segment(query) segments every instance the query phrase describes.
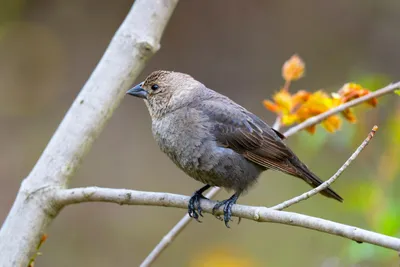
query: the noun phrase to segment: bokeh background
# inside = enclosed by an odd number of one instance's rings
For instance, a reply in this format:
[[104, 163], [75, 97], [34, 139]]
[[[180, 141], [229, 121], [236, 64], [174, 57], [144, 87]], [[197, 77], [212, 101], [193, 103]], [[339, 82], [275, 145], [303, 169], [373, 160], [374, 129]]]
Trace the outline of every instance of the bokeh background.
[[[275, 116], [260, 104], [279, 89], [283, 82], [281, 75], [281, 64], [296, 52], [306, 61], [308, 76], [292, 85], [291, 91], [302, 89], [335, 91], [346, 82], [355, 81], [372, 90], [400, 78], [400, 32], [400, 2], [395, 0], [359, 0], [247, 1], [181, 0], [162, 38], [162, 48], [147, 66], [139, 80], [155, 69], [165, 69], [187, 72], [210, 87], [230, 97], [271, 124]], [[113, 35], [132, 5], [132, 1], [82, 0], [0, 0], [0, 223], [4, 220], [13, 202], [21, 181], [30, 171], [75, 97], [99, 60]], [[379, 105], [375, 110], [361, 106], [356, 109], [358, 124], [344, 123], [340, 132], [328, 135], [320, 126], [314, 136], [302, 132], [292, 137], [287, 142], [305, 163], [325, 180], [332, 175], [366, 136], [374, 124], [381, 126], [377, 136], [335, 184], [334, 188], [346, 199], [343, 204], [318, 196], [294, 206], [290, 210], [361, 227], [395, 236], [400, 235], [400, 193], [400, 98], [388, 96], [379, 99]], [[229, 229], [210, 215], [206, 215], [202, 223], [192, 223], [158, 260], [154, 266], [321, 266], [325, 267], [348, 266], [393, 266], [398, 264], [398, 255], [394, 252], [313, 231], [281, 225], [263, 224], [245, 220]], [[120, 206], [109, 204], [83, 204], [65, 208], [49, 229], [49, 238], [41, 249], [42, 255], [38, 259], [35, 266], [137, 266], [163, 236], [185, 214], [184, 210], [154, 207]], [[159, 150], [151, 136], [150, 119], [142, 100], [126, 97], [84, 161], [82, 167], [72, 181], [72, 186], [88, 186], [121, 187], [141, 190], [171, 192], [189, 195], [201, 185], [180, 172]], [[307, 184], [281, 173], [265, 172], [257, 185], [238, 203], [267, 206], [273, 205], [308, 190]], [[223, 199], [229, 195], [225, 192], [217, 197]]]

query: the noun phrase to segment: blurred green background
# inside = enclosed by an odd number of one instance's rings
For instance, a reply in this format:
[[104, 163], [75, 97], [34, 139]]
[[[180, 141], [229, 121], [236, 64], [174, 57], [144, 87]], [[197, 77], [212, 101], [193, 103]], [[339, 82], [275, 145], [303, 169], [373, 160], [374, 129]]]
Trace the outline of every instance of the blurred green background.
[[[307, 76], [290, 87], [292, 92], [299, 89], [337, 91], [345, 82], [354, 81], [373, 90], [399, 77], [400, 61], [400, 32], [400, 1], [392, 0], [283, 1], [181, 0], [162, 39], [162, 48], [145, 69], [139, 80], [153, 70], [164, 69], [187, 72], [210, 87], [228, 96], [272, 124], [275, 116], [261, 105], [262, 100], [270, 97], [283, 83], [280, 72], [283, 62], [296, 52], [306, 61]], [[80, 0], [0, 0], [0, 222], [4, 220], [13, 202], [21, 181], [30, 171], [75, 97], [99, 60], [113, 35], [130, 8], [132, 1]], [[319, 127], [315, 136], [302, 132], [287, 141], [301, 159], [323, 179], [329, 178], [363, 140], [375, 123], [381, 128], [367, 148], [336, 182], [334, 188], [346, 200], [343, 204], [318, 196], [294, 206], [290, 210], [349, 224], [395, 236], [400, 236], [400, 163], [400, 98], [387, 96], [380, 99], [376, 110], [362, 106], [355, 108], [359, 121], [355, 126], [344, 122], [342, 130], [334, 134], [327, 134]], [[192, 223], [156, 262], [155, 266], [394, 266], [398, 264], [398, 255], [394, 252], [305, 229], [243, 220], [229, 230], [219, 221], [207, 214], [202, 223]], [[120, 206], [109, 204], [83, 204], [69, 207], [62, 211], [48, 231], [49, 238], [40, 250], [44, 254], [37, 259], [36, 266], [137, 266], [161, 238], [185, 214], [184, 210], [154, 207]], [[170, 160], [160, 152], [151, 135], [150, 119], [145, 106], [140, 100], [129, 97], [125, 99], [83, 162], [82, 167], [72, 181], [72, 186], [87, 186], [122, 187], [140, 190], [170, 192], [189, 195], [201, 186], [176, 168]], [[299, 180], [277, 172], [266, 172], [254, 188], [238, 202], [243, 204], [270, 206], [308, 190], [307, 185]], [[217, 199], [224, 199], [228, 194], [224, 192]]]

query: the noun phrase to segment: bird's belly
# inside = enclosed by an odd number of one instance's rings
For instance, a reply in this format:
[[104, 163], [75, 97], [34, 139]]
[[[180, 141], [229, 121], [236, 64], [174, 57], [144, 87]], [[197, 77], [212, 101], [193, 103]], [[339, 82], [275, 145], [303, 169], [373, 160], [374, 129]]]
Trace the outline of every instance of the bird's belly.
[[205, 184], [222, 187], [240, 192], [246, 190], [250, 185], [254, 183], [264, 168], [257, 165], [245, 159], [243, 156], [228, 148], [219, 146], [211, 136], [204, 133], [210, 130], [205, 127], [198, 126], [190, 128], [180, 125], [181, 121], [175, 120], [174, 122], [162, 123], [153, 126], [153, 134], [163, 152], [182, 170], [191, 177]]
[[247, 160], [241, 155], [228, 148], [218, 147], [212, 147], [212, 149], [205, 149], [199, 158], [197, 165], [192, 170], [190, 167], [186, 173], [193, 178], [205, 184], [208, 184], [214, 186], [218, 186], [233, 190], [237, 192], [240, 192], [244, 191], [255, 182], [260, 174], [265, 169]]

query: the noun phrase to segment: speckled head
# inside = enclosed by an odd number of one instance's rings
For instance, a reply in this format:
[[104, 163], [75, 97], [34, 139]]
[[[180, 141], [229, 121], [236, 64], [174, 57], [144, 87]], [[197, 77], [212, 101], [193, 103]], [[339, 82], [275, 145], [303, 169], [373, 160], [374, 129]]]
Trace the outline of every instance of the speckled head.
[[194, 79], [190, 75], [178, 72], [159, 70], [151, 73], [144, 81], [127, 91], [127, 94], [144, 99], [152, 118], [154, 118], [162, 116], [169, 111], [180, 107], [178, 105], [183, 105], [190, 101], [191, 96], [195, 90], [194, 89], [203, 87], [204, 85]]

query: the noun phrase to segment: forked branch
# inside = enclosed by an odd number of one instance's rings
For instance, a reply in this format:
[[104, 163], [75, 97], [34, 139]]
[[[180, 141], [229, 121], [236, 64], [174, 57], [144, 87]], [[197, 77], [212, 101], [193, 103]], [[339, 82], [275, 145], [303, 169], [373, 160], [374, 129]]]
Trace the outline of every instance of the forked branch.
[[[233, 210], [233, 216], [261, 222], [269, 222], [278, 223], [302, 227], [344, 237], [355, 241], [368, 243], [398, 251], [400, 248], [400, 239], [365, 230], [355, 227], [301, 214], [275, 210], [278, 208], [284, 208], [290, 206], [285, 202], [273, 208], [256, 207], [241, 205], [234, 205]], [[130, 205], [145, 205], [171, 207], [182, 208], [186, 209], [188, 204], [189, 197], [175, 194], [137, 191], [124, 189], [115, 189], [91, 187], [85, 188], [65, 189], [58, 192], [55, 196], [55, 202], [62, 206], [79, 203], [88, 202], [107, 202]], [[351, 157], [333, 177], [318, 188], [310, 191], [293, 200], [291, 200], [289, 204], [293, 204], [305, 199], [317, 193], [325, 186], [327, 187], [354, 159], [368, 143], [371, 139], [376, 131], [376, 126], [365, 140]], [[202, 200], [201, 205], [204, 211], [208, 213], [212, 213], [212, 209], [217, 202], [209, 200]], [[150, 259], [141, 266], [148, 266], [161, 252], [167, 245], [160, 245], [159, 248]], [[174, 228], [175, 236], [184, 228], [179, 225]], [[167, 244], [173, 240], [165, 238], [164, 243]], [[185, 224], [185, 218], [182, 223]]]

